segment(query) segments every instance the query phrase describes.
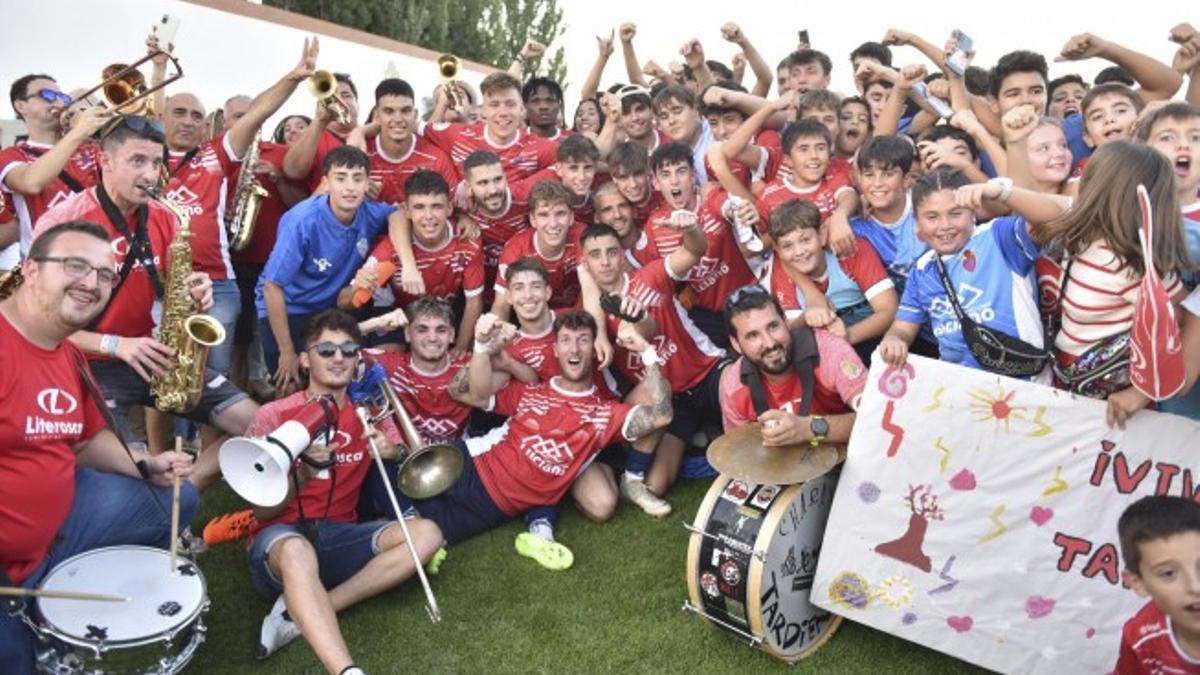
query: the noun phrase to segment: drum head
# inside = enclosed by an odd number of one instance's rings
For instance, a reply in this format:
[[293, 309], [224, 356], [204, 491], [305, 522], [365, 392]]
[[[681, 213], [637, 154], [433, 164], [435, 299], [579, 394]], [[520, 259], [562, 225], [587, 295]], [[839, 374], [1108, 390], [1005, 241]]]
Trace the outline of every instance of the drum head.
[[101, 642], [112, 645], [139, 642], [173, 634], [177, 628], [187, 625], [202, 610], [205, 603], [205, 582], [199, 568], [187, 558], [177, 558], [177, 571], [170, 573], [169, 552], [146, 547], [120, 546], [93, 550], [73, 557], [56, 566], [46, 577], [41, 586], [45, 590], [84, 592], [127, 597], [127, 602], [106, 602], [39, 598], [37, 602], [38, 612], [50, 631], [67, 642], [90, 644]]

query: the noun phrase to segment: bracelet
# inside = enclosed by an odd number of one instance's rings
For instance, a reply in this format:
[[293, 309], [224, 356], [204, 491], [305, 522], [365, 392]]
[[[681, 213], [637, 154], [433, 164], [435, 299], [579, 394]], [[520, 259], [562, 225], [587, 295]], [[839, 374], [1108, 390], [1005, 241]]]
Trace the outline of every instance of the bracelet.
[[640, 355], [643, 365], [648, 368], [652, 366], [659, 365], [661, 362], [656, 351], [653, 347], [649, 347], [641, 352]]
[[99, 346], [101, 351], [106, 355], [110, 357], [116, 357], [118, 352], [119, 340], [118, 336], [111, 334], [104, 334], [101, 336]]
[[481, 354], [490, 354], [490, 343], [485, 342], [481, 342], [475, 339], [473, 349], [474, 353]]
[[523, 64], [526, 62], [526, 57], [525, 59], [524, 55], [519, 53], [520, 54], [516, 55], [515, 60], [516, 61]]

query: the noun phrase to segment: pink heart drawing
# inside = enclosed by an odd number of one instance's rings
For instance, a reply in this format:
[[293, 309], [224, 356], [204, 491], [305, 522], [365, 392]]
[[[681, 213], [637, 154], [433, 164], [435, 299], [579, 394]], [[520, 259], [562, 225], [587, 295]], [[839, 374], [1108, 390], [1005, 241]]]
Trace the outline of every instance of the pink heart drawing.
[[1096, 633], [1095, 629], [1089, 627], [1085, 633], [1085, 637], [1089, 639], [1091, 639]]
[[1040, 527], [1053, 518], [1054, 514], [1054, 510], [1047, 507], [1035, 506], [1031, 509], [1030, 516], [1030, 520]]
[[973, 626], [973, 619], [969, 616], [951, 616], [945, 621], [949, 626], [957, 632], [962, 633], [970, 631]]
[[1056, 602], [1053, 598], [1049, 598], [1035, 595], [1028, 598], [1026, 602], [1025, 607], [1027, 614], [1030, 619], [1038, 619], [1047, 616], [1053, 612]]
[[973, 473], [968, 469], [964, 468], [950, 479], [949, 484], [953, 489], [961, 491], [969, 491], [975, 489], [976, 485], [976, 479]]

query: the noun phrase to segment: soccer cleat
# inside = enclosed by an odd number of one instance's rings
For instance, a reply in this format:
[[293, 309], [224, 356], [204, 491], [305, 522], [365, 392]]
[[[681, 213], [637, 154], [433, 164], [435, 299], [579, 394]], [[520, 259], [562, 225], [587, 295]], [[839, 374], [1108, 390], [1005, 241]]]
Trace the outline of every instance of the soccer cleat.
[[515, 548], [520, 555], [531, 558], [547, 569], [558, 571], [566, 570], [573, 565], [574, 558], [572, 552], [562, 544], [543, 538], [528, 532], [523, 532], [516, 537]]
[[621, 476], [620, 487], [621, 495], [641, 508], [647, 514], [660, 519], [672, 513], [672, 506], [666, 501], [653, 494], [646, 485], [643, 479], [631, 478], [627, 473]]
[[203, 530], [203, 540], [205, 544], [211, 546], [241, 539], [247, 536], [251, 525], [254, 521], [253, 512], [250, 508], [246, 510], [223, 514], [210, 520]]
[[266, 659], [284, 646], [297, 638], [301, 634], [299, 629], [287, 613], [285, 597], [281, 594], [263, 620], [256, 652], [256, 659]]
[[189, 526], [184, 528], [179, 532], [178, 539], [178, 552], [182, 555], [193, 558], [197, 555], [206, 551], [208, 547], [203, 538], [193, 534]]
[[432, 576], [438, 574], [440, 567], [444, 562], [448, 556], [447, 549], [443, 546], [438, 549], [438, 550], [430, 560], [424, 567], [426, 573]]

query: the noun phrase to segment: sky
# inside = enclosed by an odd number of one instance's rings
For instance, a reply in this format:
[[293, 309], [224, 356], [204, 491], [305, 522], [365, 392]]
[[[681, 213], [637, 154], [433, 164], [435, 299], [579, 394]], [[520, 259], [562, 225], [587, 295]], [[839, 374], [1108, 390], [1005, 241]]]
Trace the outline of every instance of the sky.
[[[1081, 3], [1014, 0], [993, 4], [916, 2], [907, 7], [875, 0], [847, 2], [843, 11], [804, 12], [801, 5], [757, 0], [723, 3], [700, 0], [686, 3], [639, 0], [560, 0], [567, 32], [551, 46], [568, 45], [568, 114], [573, 114], [581, 85], [596, 56], [596, 34], [606, 35], [623, 21], [634, 20], [639, 28], [634, 42], [640, 62], [652, 58], [665, 66], [688, 38], [700, 38], [708, 57], [728, 61], [736, 47], [721, 39], [719, 29], [724, 21], [735, 20], [772, 66], [794, 48], [797, 30], [808, 29], [814, 47], [827, 52], [833, 60], [833, 89], [852, 90], [848, 53], [865, 39], [879, 40], [890, 26], [918, 33], [939, 46], [955, 27], [974, 37], [980, 65], [989, 65], [1002, 54], [1016, 48], [1035, 49], [1052, 57], [1071, 35], [1087, 30], [1170, 63], [1175, 45], [1166, 40], [1170, 28], [1183, 19], [1180, 1], [1141, 0], [1136, 11], [1079, 10]], [[179, 89], [195, 92], [209, 108], [219, 106], [230, 94], [260, 92], [296, 63], [304, 34], [296, 30], [246, 19], [178, 0], [0, 0], [0, 83], [6, 85], [27, 72], [52, 72], [65, 89], [94, 84], [103, 65], [139, 57], [149, 26], [165, 12], [181, 16], [177, 50], [187, 74]], [[351, 73], [363, 90], [363, 111], [372, 104], [370, 90], [392, 60], [418, 91], [429, 91], [437, 81], [432, 64], [347, 42], [323, 39], [320, 67]], [[1051, 65], [1051, 76], [1077, 72], [1089, 78], [1107, 64], [1101, 60]], [[627, 79], [618, 47], [602, 79], [602, 86]], [[313, 102], [300, 91], [280, 111], [312, 114]], [[910, 47], [893, 48], [896, 64], [921, 63], [921, 56]], [[0, 119], [14, 115], [6, 102], [0, 102]]]

